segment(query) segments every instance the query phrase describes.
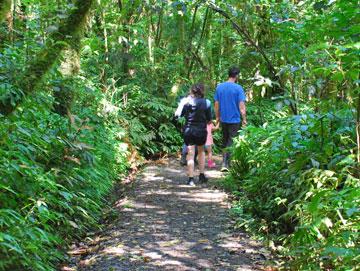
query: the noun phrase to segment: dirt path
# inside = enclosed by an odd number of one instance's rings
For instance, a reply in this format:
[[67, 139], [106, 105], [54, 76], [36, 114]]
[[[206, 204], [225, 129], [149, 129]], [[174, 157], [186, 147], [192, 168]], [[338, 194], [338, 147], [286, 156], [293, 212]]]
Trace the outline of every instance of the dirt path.
[[155, 164], [147, 166], [137, 178], [133, 188], [126, 197], [117, 203], [118, 216], [113, 220], [99, 236], [93, 236], [91, 240], [80, 247], [74, 248], [73, 254], [80, 250], [88, 252], [72, 258], [72, 267], [64, 270], [109, 271], [165, 270], [178, 271], [189, 270], [220, 271], [261, 270], [265, 257], [259, 251], [261, 247], [255, 242], [251, 240], [243, 233], [232, 233], [231, 228], [232, 223], [228, 215], [228, 209], [227, 194], [212, 187], [213, 181], [222, 177], [218, 169], [207, 171], [207, 175], [211, 178], [210, 184], [192, 187], [185, 185], [187, 179], [184, 167], [179, 166], [179, 162], [174, 159], [170, 159], [163, 164]]

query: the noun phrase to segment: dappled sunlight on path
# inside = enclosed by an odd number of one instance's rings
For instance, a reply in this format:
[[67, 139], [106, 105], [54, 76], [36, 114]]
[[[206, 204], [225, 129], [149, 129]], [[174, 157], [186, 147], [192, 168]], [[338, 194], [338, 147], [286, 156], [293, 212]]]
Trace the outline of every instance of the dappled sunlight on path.
[[[84, 246], [90, 248], [89, 253], [73, 258], [73, 267], [67, 270], [107, 271], [124, 270], [172, 270], [176, 271], [189, 270], [260, 270], [265, 256], [257, 250], [261, 249], [256, 242], [252, 241], [242, 233], [232, 233], [231, 228], [232, 223], [227, 214], [229, 206], [224, 192], [212, 188], [208, 185], [199, 185], [192, 187], [185, 185], [186, 179], [185, 168], [180, 167], [177, 160], [169, 160], [163, 165], [148, 165], [137, 178], [133, 188], [127, 196], [115, 203], [119, 214], [110, 224], [105, 231]], [[213, 180], [220, 178], [222, 173], [215, 169], [206, 173]]]

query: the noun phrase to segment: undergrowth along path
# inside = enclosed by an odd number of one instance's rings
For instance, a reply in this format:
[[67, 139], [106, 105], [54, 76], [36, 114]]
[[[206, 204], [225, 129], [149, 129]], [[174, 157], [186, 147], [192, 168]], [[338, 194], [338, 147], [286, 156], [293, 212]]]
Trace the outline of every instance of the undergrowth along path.
[[180, 167], [178, 161], [172, 159], [151, 163], [138, 175], [131, 190], [127, 192], [124, 198], [117, 200], [116, 207], [117, 216], [106, 226], [104, 231], [90, 238], [79, 247], [74, 247], [70, 254], [74, 255], [72, 259], [72, 265], [63, 270], [99, 271], [120, 271], [155, 270], [190, 271], [196, 270], [215, 271], [263, 270], [264, 262], [266, 258], [260, 244], [248, 238], [245, 233], [232, 231], [233, 223], [228, 214], [229, 204], [226, 193], [217, 189], [214, 185], [222, 176], [218, 168], [205, 172], [211, 179], [208, 184], [191, 187], [185, 184], [187, 179], [185, 167]]

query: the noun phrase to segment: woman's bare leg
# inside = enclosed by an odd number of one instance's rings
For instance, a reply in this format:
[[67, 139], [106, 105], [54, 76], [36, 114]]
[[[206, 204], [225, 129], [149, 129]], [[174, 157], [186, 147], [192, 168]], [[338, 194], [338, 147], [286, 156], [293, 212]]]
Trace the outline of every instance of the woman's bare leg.
[[202, 146], [198, 146], [198, 157], [199, 167], [200, 173], [204, 173], [205, 165], [205, 158], [204, 145]]
[[213, 159], [212, 152], [212, 146], [210, 145], [207, 146], [208, 157], [208, 161], [211, 161]]
[[194, 163], [195, 147], [193, 144], [192, 146], [188, 146], [187, 161], [188, 173], [188, 177], [194, 178]]

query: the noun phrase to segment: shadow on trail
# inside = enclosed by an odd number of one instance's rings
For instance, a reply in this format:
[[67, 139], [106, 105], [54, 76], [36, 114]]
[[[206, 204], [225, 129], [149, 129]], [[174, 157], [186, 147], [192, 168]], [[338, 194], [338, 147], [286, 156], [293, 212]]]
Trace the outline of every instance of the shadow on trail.
[[[84, 257], [78, 264], [78, 270], [114, 271], [137, 270], [230, 270], [257, 270], [261, 266], [262, 254], [256, 252], [259, 248], [258, 244], [250, 240], [243, 234], [234, 235], [230, 233], [230, 221], [227, 215], [228, 206], [225, 200], [226, 196], [223, 192], [203, 186], [190, 187], [183, 184], [186, 179], [184, 169], [178, 167], [176, 161], [172, 161], [166, 166], [148, 166], [138, 178], [135, 188], [127, 198], [116, 203], [120, 213], [118, 218], [109, 225], [107, 230], [100, 235], [96, 243], [98, 247], [97, 251]], [[215, 169], [213, 173], [207, 172], [213, 179], [219, 172]]]

